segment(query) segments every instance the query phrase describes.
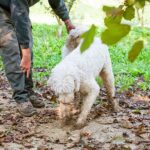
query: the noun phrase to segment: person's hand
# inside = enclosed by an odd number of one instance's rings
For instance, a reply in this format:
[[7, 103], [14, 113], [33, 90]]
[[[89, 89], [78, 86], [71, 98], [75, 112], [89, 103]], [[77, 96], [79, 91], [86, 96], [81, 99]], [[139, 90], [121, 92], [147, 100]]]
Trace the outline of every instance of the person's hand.
[[21, 64], [20, 65], [23, 72], [26, 73], [28, 79], [30, 73], [31, 61], [31, 56], [30, 49], [28, 48], [26, 49], [22, 49], [22, 57]]
[[65, 20], [64, 22], [66, 26], [67, 31], [69, 34], [70, 30], [75, 29], [75, 27], [72, 23], [70, 19]]

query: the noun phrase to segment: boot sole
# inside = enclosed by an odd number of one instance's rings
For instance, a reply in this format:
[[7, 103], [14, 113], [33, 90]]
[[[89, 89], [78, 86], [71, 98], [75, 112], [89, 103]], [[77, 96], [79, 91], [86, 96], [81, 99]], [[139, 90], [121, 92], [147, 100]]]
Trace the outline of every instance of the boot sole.
[[36, 110], [29, 114], [24, 113], [18, 109], [16, 110], [22, 115], [26, 117], [30, 117], [38, 113], [37, 112]]
[[33, 107], [36, 108], [44, 108], [45, 106], [45, 104], [37, 106], [37, 105], [32, 104]]

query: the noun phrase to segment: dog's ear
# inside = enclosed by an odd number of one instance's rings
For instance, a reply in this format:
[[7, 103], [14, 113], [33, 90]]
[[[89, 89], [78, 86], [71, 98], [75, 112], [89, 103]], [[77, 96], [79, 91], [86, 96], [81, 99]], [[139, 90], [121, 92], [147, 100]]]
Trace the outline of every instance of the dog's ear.
[[75, 37], [73, 35], [69, 35], [67, 41], [67, 45], [71, 45], [75, 40]]
[[71, 50], [74, 50], [78, 45], [80, 40], [80, 36], [70, 35], [69, 36], [66, 42], [66, 47]]

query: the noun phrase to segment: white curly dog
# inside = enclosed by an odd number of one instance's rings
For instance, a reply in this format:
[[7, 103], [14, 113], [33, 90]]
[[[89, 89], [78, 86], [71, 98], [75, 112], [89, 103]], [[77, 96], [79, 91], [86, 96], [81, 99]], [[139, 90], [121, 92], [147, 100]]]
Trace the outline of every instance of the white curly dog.
[[58, 97], [60, 103], [59, 108], [59, 114], [60, 118], [64, 119], [71, 116], [76, 112], [74, 106], [74, 96], [75, 92], [80, 92], [83, 97], [82, 102], [81, 112], [79, 115], [76, 125], [80, 127], [84, 125], [86, 121], [88, 115], [94, 102], [99, 93], [100, 88], [95, 79], [96, 79], [97, 75], [101, 77], [107, 90], [108, 95], [108, 99], [112, 105], [113, 109], [117, 112], [120, 108], [116, 100], [113, 98], [115, 95], [114, 76], [112, 70], [112, 66], [108, 48], [105, 44], [102, 43], [100, 39], [95, 37], [93, 42], [90, 46], [85, 52], [81, 53], [80, 51], [80, 47], [83, 40], [79, 36], [88, 30], [84, 28], [76, 28], [71, 31], [64, 47], [62, 51], [62, 56], [63, 60], [58, 64], [54, 68], [48, 81], [48, 84]]

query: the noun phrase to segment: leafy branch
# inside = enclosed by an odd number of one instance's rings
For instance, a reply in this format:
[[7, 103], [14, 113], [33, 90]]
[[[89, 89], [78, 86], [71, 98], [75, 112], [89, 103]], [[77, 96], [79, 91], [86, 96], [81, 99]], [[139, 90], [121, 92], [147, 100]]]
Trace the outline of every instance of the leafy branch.
[[[130, 21], [135, 18], [136, 9], [138, 12], [141, 8], [143, 13], [146, 2], [150, 2], [150, 0], [125, 0], [123, 5], [121, 5], [117, 7], [103, 6], [103, 11], [105, 12], [106, 16], [104, 20], [104, 23], [106, 27], [106, 29], [102, 32], [101, 37], [102, 42], [108, 45], [112, 45], [117, 43], [129, 33], [131, 29], [131, 26], [127, 24], [123, 24], [122, 21], [123, 19], [126, 20]], [[141, 40], [135, 42], [132, 47], [128, 54], [128, 58], [130, 62], [134, 62], [134, 61], [137, 57], [143, 48], [144, 46], [144, 42]], [[92, 42], [92, 40], [89, 40], [89, 35], [91, 36], [90, 38], [93, 39], [95, 35], [95, 30], [93, 30], [93, 24], [87, 33], [89, 34], [84, 34], [82, 37], [84, 40], [81, 46], [81, 52], [85, 51], [90, 45]], [[143, 23], [143, 18], [142, 21]]]

